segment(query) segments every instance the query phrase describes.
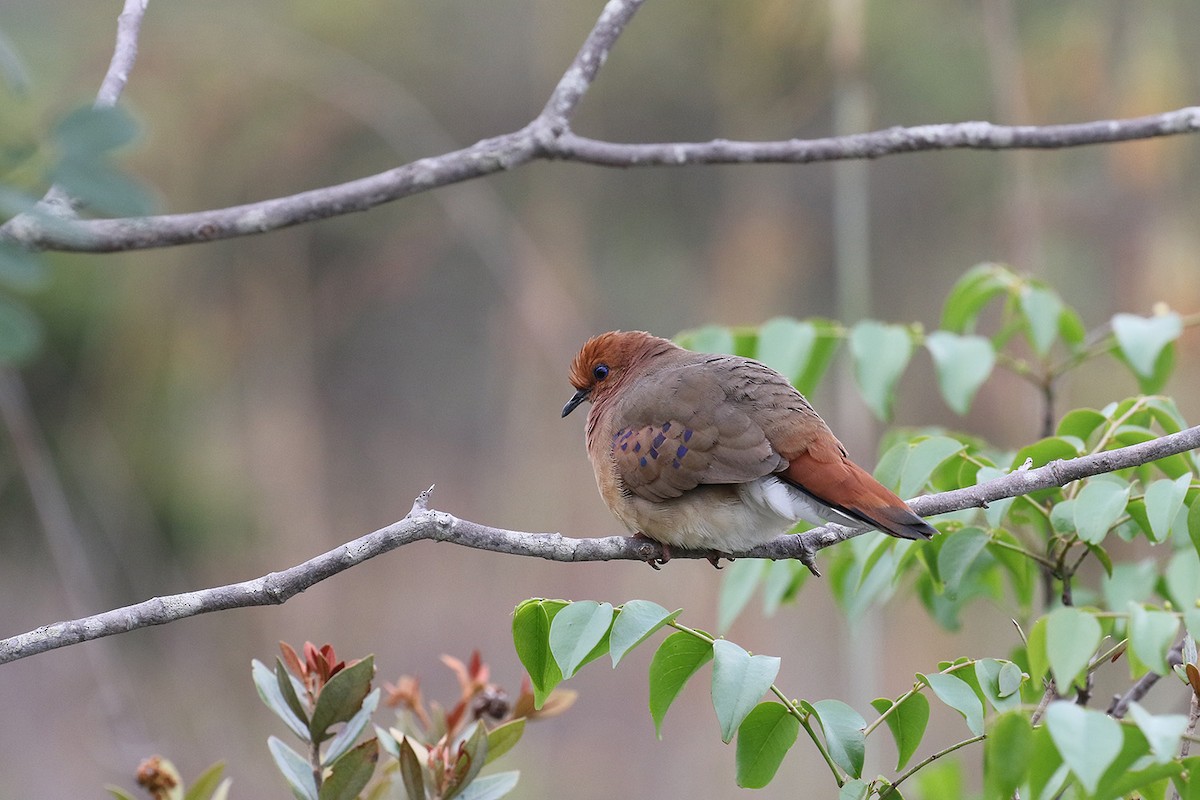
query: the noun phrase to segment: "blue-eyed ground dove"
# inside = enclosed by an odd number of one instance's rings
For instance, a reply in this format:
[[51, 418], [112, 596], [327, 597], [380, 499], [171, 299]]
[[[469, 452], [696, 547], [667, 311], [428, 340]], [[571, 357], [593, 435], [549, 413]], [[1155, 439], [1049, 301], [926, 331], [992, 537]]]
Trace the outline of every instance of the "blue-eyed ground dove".
[[845, 449], [806, 400], [783, 376], [761, 363], [741, 357], [695, 353], [644, 332], [609, 332], [590, 339], [575, 357], [568, 377], [577, 391], [561, 412], [564, 417], [586, 399], [592, 402], [586, 429], [587, 449], [604, 502], [627, 528], [671, 547], [727, 553], [743, 551], [786, 532], [800, 520], [870, 526], [902, 539], [927, 539], [936, 531], [894, 494], [848, 458]]

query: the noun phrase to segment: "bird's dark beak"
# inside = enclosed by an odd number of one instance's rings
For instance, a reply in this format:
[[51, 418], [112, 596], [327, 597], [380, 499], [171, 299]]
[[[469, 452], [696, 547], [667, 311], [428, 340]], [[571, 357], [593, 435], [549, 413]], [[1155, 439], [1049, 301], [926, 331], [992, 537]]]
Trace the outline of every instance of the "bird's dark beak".
[[564, 405], [561, 416], [565, 418], [569, 414], [589, 396], [591, 389], [585, 388], [577, 391], [568, 402]]

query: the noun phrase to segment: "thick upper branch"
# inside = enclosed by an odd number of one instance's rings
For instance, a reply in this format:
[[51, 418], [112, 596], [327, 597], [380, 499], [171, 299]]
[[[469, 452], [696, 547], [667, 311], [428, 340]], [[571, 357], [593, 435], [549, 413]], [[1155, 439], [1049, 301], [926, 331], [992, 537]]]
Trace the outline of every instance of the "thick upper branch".
[[[33, 213], [19, 215], [0, 227], [0, 239], [29, 248], [81, 252], [113, 252], [179, 245], [251, 235], [376, 207], [411, 195], [520, 166], [537, 159], [562, 160], [616, 167], [672, 166], [745, 163], [808, 163], [947, 149], [1046, 149], [1135, 140], [1200, 131], [1200, 108], [1192, 107], [1145, 117], [1048, 126], [1004, 126], [983, 122], [898, 127], [846, 136], [766, 142], [726, 141], [631, 144], [602, 141], [577, 136], [569, 130], [569, 121], [625, 27], [644, 0], [609, 0], [569, 68], [562, 76], [539, 115], [523, 129], [479, 142], [469, 147], [418, 161], [345, 183], [243, 205], [189, 213], [118, 219], [75, 220], [66, 199], [53, 189]], [[111, 64], [96, 101], [98, 105], [116, 103], [137, 53], [137, 39], [147, 0], [126, 0]]]
[[[60, 647], [214, 611], [280, 603], [331, 576], [399, 546], [422, 540], [442, 541], [482, 550], [563, 562], [626, 560], [648, 561], [663, 555], [655, 542], [627, 537], [575, 539], [556, 533], [530, 533], [500, 529], [460, 519], [427, 507], [428, 492], [421, 494], [406, 518], [288, 569], [245, 582], [158, 598], [77, 620], [56, 623], [0, 641], [0, 665]], [[911, 506], [925, 516], [982, 506], [986, 503], [1153, 461], [1200, 447], [1200, 425], [1148, 442], [1065, 461], [1057, 461], [1037, 469], [1019, 470], [981, 485], [913, 499]], [[829, 524], [799, 535], [784, 535], [768, 543], [731, 556], [777, 559], [798, 558], [809, 560], [814, 552], [866, 531]], [[710, 554], [672, 550], [672, 558], [701, 558]]]

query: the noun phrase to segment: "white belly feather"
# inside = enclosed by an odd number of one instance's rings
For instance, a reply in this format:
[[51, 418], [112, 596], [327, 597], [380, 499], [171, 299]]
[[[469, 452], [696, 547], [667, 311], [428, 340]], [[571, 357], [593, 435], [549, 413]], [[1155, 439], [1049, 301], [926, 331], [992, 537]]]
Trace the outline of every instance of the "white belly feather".
[[801, 519], [817, 525], [830, 521], [853, 525], [857, 523], [774, 476], [766, 476], [745, 484], [700, 486], [673, 500], [653, 502], [634, 496], [624, 510], [613, 509], [628, 527], [666, 544], [687, 549], [709, 549], [725, 552], [739, 551], [761, 544], [789, 531]]

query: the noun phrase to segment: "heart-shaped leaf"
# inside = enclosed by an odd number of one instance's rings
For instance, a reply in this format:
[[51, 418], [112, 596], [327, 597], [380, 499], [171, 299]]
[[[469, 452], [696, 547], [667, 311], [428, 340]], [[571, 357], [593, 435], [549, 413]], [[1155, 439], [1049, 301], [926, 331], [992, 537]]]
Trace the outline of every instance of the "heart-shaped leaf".
[[1100, 712], [1082, 708], [1069, 701], [1054, 701], [1048, 708], [1045, 715], [1045, 722], [1055, 746], [1063, 760], [1089, 793], [1094, 793], [1101, 776], [1121, 751], [1123, 740], [1120, 724], [1114, 719]]
[[731, 741], [739, 726], [771, 686], [778, 672], [781, 661], [778, 657], [751, 655], [735, 643], [725, 640], [716, 640], [712, 646], [713, 658], [712, 699], [721, 729], [722, 739], [725, 743]]

